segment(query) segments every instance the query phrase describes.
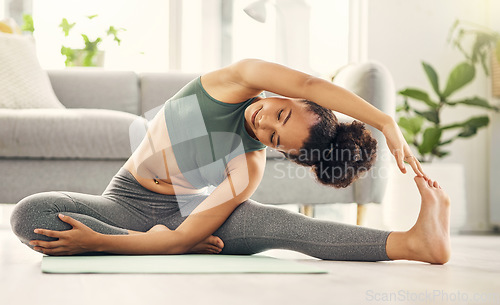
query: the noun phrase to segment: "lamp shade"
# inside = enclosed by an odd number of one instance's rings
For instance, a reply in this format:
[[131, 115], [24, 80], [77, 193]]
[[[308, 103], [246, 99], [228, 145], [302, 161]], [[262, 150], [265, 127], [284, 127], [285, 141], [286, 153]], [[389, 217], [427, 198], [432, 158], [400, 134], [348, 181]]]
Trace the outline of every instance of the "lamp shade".
[[244, 12], [249, 16], [255, 20], [262, 23], [265, 23], [267, 18], [267, 13], [266, 4], [267, 0], [259, 0], [250, 4], [245, 8], [244, 7]]

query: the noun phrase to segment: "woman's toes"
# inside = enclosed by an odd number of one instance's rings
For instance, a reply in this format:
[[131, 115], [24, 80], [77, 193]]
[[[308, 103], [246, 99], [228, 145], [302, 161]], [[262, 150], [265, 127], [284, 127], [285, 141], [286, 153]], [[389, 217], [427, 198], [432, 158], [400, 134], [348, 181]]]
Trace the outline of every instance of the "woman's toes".
[[437, 181], [434, 181], [433, 185], [435, 188], [439, 188], [440, 187]]
[[216, 241], [215, 245], [219, 248], [222, 249], [224, 247], [224, 243], [223, 243], [222, 239], [221, 239], [218, 237], [216, 237]]
[[427, 181], [423, 178], [418, 176], [415, 176], [414, 180], [422, 196], [422, 192], [429, 187], [427, 185]]
[[208, 240], [208, 242], [218, 248], [222, 248], [221, 249], [224, 247], [224, 243], [223, 242], [219, 237], [215, 236], [210, 236]]
[[433, 183], [435, 183], [431, 180], [433, 179], [428, 179], [428, 183], [429, 187], [433, 187]]

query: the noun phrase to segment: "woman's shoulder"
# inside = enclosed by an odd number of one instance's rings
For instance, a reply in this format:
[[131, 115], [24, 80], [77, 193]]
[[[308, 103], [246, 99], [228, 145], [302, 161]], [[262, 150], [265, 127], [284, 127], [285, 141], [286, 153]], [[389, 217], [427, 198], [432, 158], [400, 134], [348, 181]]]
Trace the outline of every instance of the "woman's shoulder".
[[200, 79], [201, 85], [208, 94], [215, 99], [225, 103], [234, 104], [240, 103], [259, 95], [263, 91], [258, 89], [247, 87], [242, 79], [239, 71], [241, 66], [241, 62], [236, 63], [231, 65], [202, 75]]

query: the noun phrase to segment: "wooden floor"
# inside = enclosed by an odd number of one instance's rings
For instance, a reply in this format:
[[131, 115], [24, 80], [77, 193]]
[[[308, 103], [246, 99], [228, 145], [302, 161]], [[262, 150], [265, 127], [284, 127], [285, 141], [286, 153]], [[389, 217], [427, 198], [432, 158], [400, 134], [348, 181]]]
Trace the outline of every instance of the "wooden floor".
[[105, 304], [229, 304], [233, 305], [248, 304], [256, 305], [267, 304], [305, 305], [316, 304], [500, 304], [500, 236], [485, 236], [455, 235], [452, 239], [453, 254], [449, 263], [442, 266], [406, 261], [380, 262], [373, 263], [321, 261], [295, 252], [280, 250], [267, 251], [267, 255], [284, 259], [292, 259], [304, 264], [312, 264], [328, 270], [328, 274], [307, 275], [257, 274], [210, 275], [144, 274], [119, 274], [65, 275], [43, 274], [40, 269], [42, 255], [21, 244], [10, 230], [4, 226], [0, 231], [0, 305], [46, 304], [96, 305]]

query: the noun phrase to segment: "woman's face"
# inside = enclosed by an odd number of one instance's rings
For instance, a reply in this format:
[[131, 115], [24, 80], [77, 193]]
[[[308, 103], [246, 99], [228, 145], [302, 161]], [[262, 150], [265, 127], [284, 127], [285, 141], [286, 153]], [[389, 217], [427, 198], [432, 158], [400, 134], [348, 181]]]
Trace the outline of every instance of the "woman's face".
[[307, 105], [299, 99], [271, 97], [269, 98], [259, 99], [253, 102], [245, 111], [245, 126], [249, 134], [265, 145], [283, 152], [292, 153], [298, 153], [304, 142], [308, 138], [310, 127], [319, 119], [317, 115], [307, 109]]

